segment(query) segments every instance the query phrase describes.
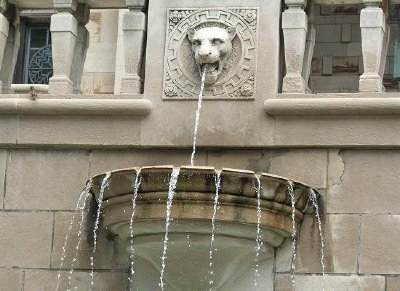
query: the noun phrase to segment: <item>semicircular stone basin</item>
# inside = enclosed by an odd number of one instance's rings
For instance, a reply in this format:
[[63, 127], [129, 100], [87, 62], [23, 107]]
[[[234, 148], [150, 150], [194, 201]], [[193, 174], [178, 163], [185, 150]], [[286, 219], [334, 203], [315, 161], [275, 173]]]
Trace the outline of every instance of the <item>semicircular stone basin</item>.
[[[179, 170], [179, 175], [173, 197], [165, 274], [166, 290], [207, 290], [210, 279], [210, 245], [212, 221], [216, 191], [216, 175], [220, 172], [218, 206], [215, 217], [215, 249], [212, 260], [213, 290], [257, 290], [260, 285], [267, 290], [273, 290], [273, 272], [274, 248], [280, 245], [285, 237], [290, 237], [292, 233], [292, 205], [289, 185], [293, 186], [295, 201], [295, 219], [297, 228], [301, 222], [308, 203], [308, 198], [311, 188], [306, 185], [279, 176], [242, 170], [228, 169], [217, 170], [212, 167], [197, 167], [181, 166]], [[104, 192], [102, 207], [103, 226], [117, 238], [118, 245], [129, 253], [131, 249], [130, 240], [130, 223], [132, 212], [132, 200], [136, 177], [139, 173], [141, 181], [136, 202], [133, 224], [136, 278], [140, 290], [157, 290], [161, 266], [160, 259], [163, 249], [163, 241], [165, 233], [166, 203], [173, 166], [151, 166], [153, 167], [131, 168], [112, 171], [109, 186]], [[261, 209], [260, 224], [260, 233], [263, 243], [255, 261], [256, 251], [257, 217], [258, 201]], [[107, 173], [94, 176], [91, 191], [98, 200], [102, 181]], [[260, 202], [257, 197], [258, 180], [261, 185]], [[258, 278], [254, 278], [256, 272], [263, 274]]]

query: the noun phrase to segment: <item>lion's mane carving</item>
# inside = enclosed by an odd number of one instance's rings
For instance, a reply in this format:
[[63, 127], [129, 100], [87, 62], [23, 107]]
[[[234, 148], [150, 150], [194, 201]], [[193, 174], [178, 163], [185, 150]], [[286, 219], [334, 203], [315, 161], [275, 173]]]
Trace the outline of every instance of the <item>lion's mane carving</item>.
[[192, 28], [188, 29], [187, 35], [192, 45], [192, 50], [194, 54], [195, 61], [200, 71], [204, 65], [207, 65], [207, 70], [205, 78], [205, 84], [209, 85], [215, 83], [232, 51], [232, 40], [236, 34], [236, 28], [232, 26], [226, 29], [218, 27], [207, 27], [196, 30]]

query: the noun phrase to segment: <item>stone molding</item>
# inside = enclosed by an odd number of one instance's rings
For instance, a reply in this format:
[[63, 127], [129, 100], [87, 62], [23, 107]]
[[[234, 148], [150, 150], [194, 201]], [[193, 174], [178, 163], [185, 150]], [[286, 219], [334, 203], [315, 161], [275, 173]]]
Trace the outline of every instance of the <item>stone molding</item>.
[[348, 94], [350, 97], [343, 97], [344, 94], [321, 94], [322, 96], [317, 96], [320, 94], [295, 94], [297, 98], [293, 98], [293, 94], [278, 94], [276, 99], [267, 99], [264, 103], [264, 108], [267, 113], [274, 116], [287, 115], [396, 115], [400, 114], [400, 97], [386, 97], [385, 94]]
[[0, 98], [0, 115], [82, 115], [121, 116], [146, 116], [151, 112], [152, 106], [151, 101], [144, 99], [88, 99], [80, 99], [76, 98], [72, 99], [49, 99], [51, 98], [33, 100], [22, 98]]

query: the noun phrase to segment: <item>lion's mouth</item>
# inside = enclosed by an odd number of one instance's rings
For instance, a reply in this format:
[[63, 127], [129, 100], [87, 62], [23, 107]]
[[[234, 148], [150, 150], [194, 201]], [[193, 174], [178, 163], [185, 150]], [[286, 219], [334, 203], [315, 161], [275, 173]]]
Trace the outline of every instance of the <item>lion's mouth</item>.
[[220, 61], [215, 61], [217, 62], [209, 63], [203, 63], [201, 66], [201, 68], [203, 71], [206, 66], [206, 75], [216, 75], [220, 73]]

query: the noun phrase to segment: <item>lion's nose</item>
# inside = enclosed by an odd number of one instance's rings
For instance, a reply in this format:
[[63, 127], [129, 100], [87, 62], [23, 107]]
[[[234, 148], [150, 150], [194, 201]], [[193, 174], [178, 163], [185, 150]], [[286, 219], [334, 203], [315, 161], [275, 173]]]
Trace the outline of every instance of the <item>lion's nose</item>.
[[210, 55], [211, 55], [211, 51], [199, 51], [199, 56], [204, 58]]

